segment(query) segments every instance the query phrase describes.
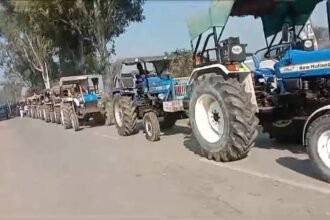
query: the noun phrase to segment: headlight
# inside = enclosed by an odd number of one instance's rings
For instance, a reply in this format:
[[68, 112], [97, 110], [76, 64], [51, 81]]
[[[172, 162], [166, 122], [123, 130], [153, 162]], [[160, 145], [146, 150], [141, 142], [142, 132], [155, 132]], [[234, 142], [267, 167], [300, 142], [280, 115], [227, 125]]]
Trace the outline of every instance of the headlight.
[[158, 98], [162, 100], [165, 98], [165, 95], [161, 93], [159, 95], [158, 93]]
[[243, 49], [241, 46], [237, 45], [235, 46], [233, 46], [231, 50], [233, 54], [236, 54], [237, 55], [242, 53]]
[[313, 46], [313, 44], [311, 40], [306, 40], [304, 43], [304, 47], [307, 48], [309, 48]]

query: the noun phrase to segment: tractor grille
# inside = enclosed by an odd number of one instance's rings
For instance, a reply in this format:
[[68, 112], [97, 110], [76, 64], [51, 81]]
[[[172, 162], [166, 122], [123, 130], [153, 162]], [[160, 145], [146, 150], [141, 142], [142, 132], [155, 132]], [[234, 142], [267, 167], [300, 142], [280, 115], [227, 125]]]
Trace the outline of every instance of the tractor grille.
[[130, 78], [132, 77], [128, 78], [121, 78], [122, 86], [125, 88], [133, 88], [134, 86], [134, 78]]
[[178, 96], [185, 96], [186, 94], [186, 86], [183, 84], [179, 85], [175, 85], [175, 95]]

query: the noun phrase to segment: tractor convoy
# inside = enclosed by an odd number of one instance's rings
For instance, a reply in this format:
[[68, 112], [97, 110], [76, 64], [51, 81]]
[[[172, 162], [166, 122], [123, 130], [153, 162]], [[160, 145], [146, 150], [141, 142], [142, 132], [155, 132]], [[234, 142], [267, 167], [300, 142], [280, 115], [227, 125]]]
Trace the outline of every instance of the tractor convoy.
[[[263, 131], [279, 141], [299, 141], [306, 148], [311, 159], [325, 180], [330, 182], [330, 49], [317, 49], [315, 39], [311, 39], [308, 34], [301, 38], [305, 25], [314, 9], [323, 0], [297, 0], [293, 1], [281, 0], [218, 0], [207, 10], [188, 19], [188, 27], [193, 52], [194, 68], [189, 78], [173, 78], [167, 69], [173, 57], [167, 56], [141, 57], [121, 59], [113, 63], [110, 74], [106, 76], [108, 83], [103, 84], [102, 75], [85, 75], [60, 78], [59, 85], [28, 98], [28, 117], [41, 119], [47, 122], [62, 124], [64, 128], [78, 131], [81, 125], [103, 125], [113, 120], [120, 136], [128, 136], [138, 133], [137, 125], [139, 120], [143, 123], [145, 136], [148, 141], [159, 141], [162, 130], [171, 129], [179, 119], [189, 118], [192, 134], [199, 144], [201, 155], [211, 160], [227, 162], [245, 158], [253, 146], [258, 135], [258, 126], [263, 126]], [[245, 44], [237, 37], [222, 39], [223, 31], [230, 16], [250, 16], [261, 19], [267, 46], [253, 54], [247, 53]], [[248, 66], [248, 57], [252, 61], [253, 67]], [[329, 1], [326, 6], [330, 9]], [[102, 99], [106, 96], [111, 98]]]

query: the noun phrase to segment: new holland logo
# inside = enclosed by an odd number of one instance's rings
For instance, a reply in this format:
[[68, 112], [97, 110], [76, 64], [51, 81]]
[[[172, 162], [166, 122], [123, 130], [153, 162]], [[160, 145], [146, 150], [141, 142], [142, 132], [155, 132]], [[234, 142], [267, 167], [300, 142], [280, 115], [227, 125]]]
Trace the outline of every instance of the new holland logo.
[[330, 68], [330, 60], [328, 61], [324, 61], [311, 63], [296, 65], [294, 65], [283, 67], [280, 68], [280, 73], [287, 73], [303, 71], [313, 70], [320, 69]]

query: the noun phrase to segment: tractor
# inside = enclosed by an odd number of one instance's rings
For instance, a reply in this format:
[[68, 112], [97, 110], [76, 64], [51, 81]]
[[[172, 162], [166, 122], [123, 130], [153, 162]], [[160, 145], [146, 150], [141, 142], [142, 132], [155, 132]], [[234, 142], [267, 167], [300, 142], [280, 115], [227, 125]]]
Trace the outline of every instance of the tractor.
[[256, 101], [251, 71], [244, 63], [246, 59], [246, 44], [241, 43], [239, 38], [233, 37], [222, 39], [222, 34], [228, 20], [229, 16], [234, 15], [235, 10], [234, 4], [242, 1], [227, 0], [225, 1], [216, 1], [205, 13], [204, 11], [192, 17], [187, 20], [188, 28], [193, 52], [194, 68], [187, 84], [187, 94], [183, 101], [183, 106], [189, 117], [192, 130], [192, 138], [196, 139], [200, 147], [200, 154], [208, 159], [225, 162], [238, 160], [246, 157], [249, 151], [254, 145], [258, 132], [257, 128], [259, 121], [256, 115], [258, 108]]
[[62, 120], [61, 119], [61, 110], [60, 105], [61, 107], [61, 101], [60, 92], [61, 90], [59, 85], [52, 87], [51, 89], [51, 95], [52, 93], [51, 100], [52, 104], [54, 113], [54, 123], [59, 124], [61, 124]]
[[41, 94], [39, 94], [35, 96], [37, 104], [36, 110], [37, 112], [37, 118], [41, 120], [45, 120], [44, 109], [44, 96], [41, 92]]
[[32, 118], [34, 119], [38, 118], [38, 111], [37, 107], [38, 103], [37, 96], [35, 93], [34, 95], [28, 98], [27, 101], [29, 105], [29, 111], [28, 115]]
[[53, 100], [52, 90], [48, 89], [46, 89], [42, 91], [43, 103], [43, 112], [42, 110], [43, 117], [46, 123], [55, 123], [55, 115], [53, 103], [52, 98]]
[[124, 136], [128, 136], [137, 133], [137, 121], [142, 119], [147, 140], [154, 142], [160, 140], [161, 129], [169, 129], [173, 127], [178, 119], [186, 117], [183, 108], [181, 100], [185, 97], [186, 79], [176, 79], [170, 76], [168, 72], [168, 66], [171, 58], [166, 56], [154, 56], [152, 57], [145, 57], [129, 58], [116, 61], [113, 65], [111, 73], [111, 79], [114, 86], [112, 91], [113, 99], [113, 114], [119, 135]]
[[[251, 1], [239, 0], [219, 0], [205, 13], [195, 16], [188, 21], [189, 32], [192, 39], [198, 38], [196, 43], [198, 46], [205, 30], [209, 28], [213, 30], [207, 37], [202, 50], [198, 51], [197, 47], [194, 48], [194, 56], [197, 67], [193, 70], [188, 87], [191, 94], [184, 106], [188, 109], [194, 135], [200, 144], [202, 154], [209, 158], [218, 161], [229, 161], [244, 158], [254, 144], [257, 133], [257, 125], [259, 120], [265, 131], [279, 140], [289, 136], [301, 139], [311, 159], [326, 181], [330, 179], [330, 145], [328, 141], [330, 137], [330, 49], [321, 49], [315, 50], [314, 40], [308, 38], [302, 39], [299, 34], [316, 6], [321, 0], [295, 0], [291, 1], [281, 0], [271, 0], [267, 1], [255, 0]], [[238, 38], [231, 38], [224, 41], [220, 40], [221, 34], [227, 22], [229, 16], [244, 16], [251, 15], [262, 19], [265, 37], [271, 39], [266, 48], [256, 52], [253, 57], [256, 68], [251, 71], [240, 71], [246, 68], [245, 62], [247, 54], [245, 50], [245, 45], [241, 45]], [[272, 60], [274, 65], [262, 66], [256, 55], [262, 54], [263, 62]], [[207, 49], [207, 40], [213, 36], [215, 48]], [[210, 51], [215, 51], [215, 63], [210, 55]], [[217, 28], [221, 29], [219, 38], [217, 34]], [[328, 0], [327, 5], [329, 15], [330, 4]]]
[[60, 107], [61, 117], [62, 123], [65, 129], [73, 128], [75, 131], [79, 130], [79, 126], [87, 124], [92, 119], [94, 125], [100, 125], [105, 124], [105, 116], [100, 107], [100, 100], [103, 93], [103, 83], [101, 75], [82, 75], [80, 76], [76, 76], [62, 77], [59, 84], [60, 86], [60, 94], [61, 100]]

